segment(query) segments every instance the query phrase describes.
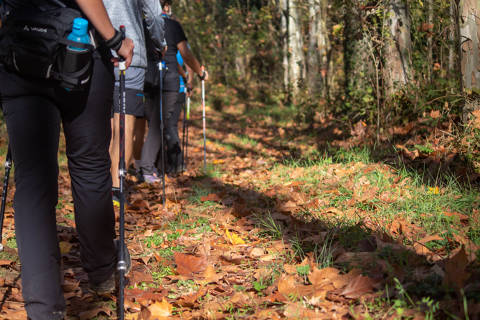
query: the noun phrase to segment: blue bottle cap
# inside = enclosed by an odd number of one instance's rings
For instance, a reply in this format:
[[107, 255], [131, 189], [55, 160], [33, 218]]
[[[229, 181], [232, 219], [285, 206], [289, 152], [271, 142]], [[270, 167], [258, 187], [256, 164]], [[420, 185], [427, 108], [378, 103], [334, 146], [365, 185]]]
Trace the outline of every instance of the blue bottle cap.
[[88, 25], [88, 21], [82, 18], [75, 18], [73, 22], [73, 31], [77, 34], [82, 35], [87, 34]]

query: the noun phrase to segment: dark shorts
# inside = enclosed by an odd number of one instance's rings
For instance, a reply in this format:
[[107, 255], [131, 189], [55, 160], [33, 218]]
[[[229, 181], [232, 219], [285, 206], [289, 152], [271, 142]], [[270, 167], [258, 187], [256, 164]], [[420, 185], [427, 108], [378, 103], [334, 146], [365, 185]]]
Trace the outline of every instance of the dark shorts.
[[[134, 89], [126, 88], [126, 115], [132, 115], [138, 118], [142, 118], [145, 117], [145, 97], [143, 91]], [[112, 115], [113, 117], [113, 113], [120, 113], [119, 102], [119, 88], [115, 86], [114, 93], [113, 106]]]

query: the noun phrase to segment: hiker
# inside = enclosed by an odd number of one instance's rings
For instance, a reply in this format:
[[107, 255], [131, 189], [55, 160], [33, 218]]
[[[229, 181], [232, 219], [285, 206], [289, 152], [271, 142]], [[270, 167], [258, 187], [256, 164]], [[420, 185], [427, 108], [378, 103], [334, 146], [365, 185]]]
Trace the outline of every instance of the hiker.
[[[144, 101], [144, 86], [147, 61], [143, 21], [150, 37], [157, 50], [162, 50], [166, 45], [164, 37], [164, 20], [162, 14], [162, 9], [158, 0], [143, 0], [139, 2], [126, 0], [104, 0], [105, 6], [114, 26], [117, 27], [124, 25], [126, 29], [127, 36], [133, 39], [135, 45], [134, 56], [131, 66], [127, 69], [125, 82], [126, 90], [125, 139], [125, 160], [128, 168], [133, 159], [134, 138], [137, 131], [142, 128], [137, 128], [145, 116]], [[119, 145], [120, 135], [118, 122], [120, 109], [118, 95], [119, 86], [118, 77], [118, 72], [115, 72], [116, 78], [113, 103], [112, 140], [110, 151], [112, 162], [111, 170], [112, 174], [113, 186], [112, 190], [114, 203], [118, 205], [120, 196], [118, 164], [119, 160]], [[141, 7], [137, 7], [140, 3]]]
[[[186, 99], [187, 95], [191, 97], [193, 90], [193, 70], [189, 67], [185, 65], [182, 57], [180, 51], [177, 51], [176, 57], [179, 67], [178, 69], [179, 73], [179, 90], [175, 104], [175, 110], [173, 114], [173, 118], [172, 123], [174, 127], [171, 131], [178, 133], [178, 122], [182, 109], [185, 113], [185, 107]], [[177, 163], [183, 165], [183, 154], [184, 150], [181, 149], [180, 154], [179, 152], [174, 160], [173, 158], [173, 163], [168, 163], [166, 167], [173, 168], [178, 167]], [[185, 168], [181, 167], [179, 168], [183, 171]], [[183, 69], [186, 68], [187, 72]], [[182, 148], [184, 147], [182, 144]], [[157, 164], [157, 168], [159, 167]]]
[[[82, 266], [88, 275], [91, 290], [114, 290], [117, 249], [115, 245], [115, 222], [111, 194], [110, 158], [108, 152], [111, 132], [110, 123], [111, 104], [114, 82], [111, 49], [126, 60], [127, 67], [132, 62], [134, 42], [127, 37], [124, 41], [121, 33], [113, 27], [101, 0], [45, 0], [41, 1], [19, 0], [3, 0], [0, 12], [3, 25], [0, 31], [0, 92], [15, 169], [16, 192], [14, 201], [16, 238], [21, 265], [22, 292], [28, 317], [32, 320], [56, 320], [65, 318], [65, 302], [62, 290], [61, 256], [58, 242], [55, 216], [58, 197], [58, 166], [57, 157], [61, 125], [66, 139], [66, 151], [73, 195], [76, 223], [80, 245]], [[43, 29], [39, 26], [49, 25], [59, 32], [67, 25], [70, 29], [73, 18], [83, 16], [88, 20], [88, 38], [85, 21], [81, 18], [76, 26], [88, 42], [62, 43], [50, 36], [53, 29]], [[63, 61], [63, 56], [50, 55], [46, 48], [57, 49], [65, 53]], [[13, 56], [17, 59], [12, 63]]]
[[[179, 22], [169, 18], [171, 15], [171, 10], [172, 0], [161, 0], [165, 22], [167, 50], [164, 56], [164, 60], [167, 70], [163, 80], [163, 116], [165, 123], [164, 135], [167, 147], [167, 172], [172, 173], [177, 173], [182, 171], [182, 163], [177, 161], [181, 150], [177, 127], [178, 115], [176, 116], [175, 107], [180, 88], [179, 77], [179, 67], [176, 56], [179, 50], [186, 65], [190, 67], [201, 79], [208, 79], [208, 73], [193, 55], [188, 46], [185, 34]], [[152, 91], [153, 99], [152, 106], [153, 106], [149, 124], [149, 129], [145, 143], [142, 150], [141, 164], [141, 168], [145, 181], [149, 183], [155, 183], [161, 181], [156, 174], [156, 162], [161, 146], [160, 116], [159, 113], [159, 96], [158, 89]]]

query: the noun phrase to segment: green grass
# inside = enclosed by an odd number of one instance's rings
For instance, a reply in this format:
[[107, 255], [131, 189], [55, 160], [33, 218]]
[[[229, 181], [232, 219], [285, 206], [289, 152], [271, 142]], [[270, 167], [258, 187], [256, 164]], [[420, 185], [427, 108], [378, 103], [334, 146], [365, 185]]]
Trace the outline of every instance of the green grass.
[[145, 238], [144, 242], [148, 248], [152, 248], [160, 246], [164, 241], [164, 239], [163, 234], [157, 231], [154, 235], [150, 236]]
[[16, 255], [14, 255], [9, 253], [5, 251], [1, 251], [3, 252], [0, 252], [0, 260], [5, 260], [16, 261], [20, 258]]
[[17, 245], [16, 238], [14, 237], [12, 237], [7, 240], [6, 245], [7, 246], [13, 249], [17, 249]]
[[247, 145], [252, 147], [256, 147], [258, 145], [258, 141], [253, 139], [246, 135], [237, 135], [233, 140], [233, 142], [238, 143], [242, 145]]
[[155, 282], [161, 282], [162, 279], [167, 276], [174, 275], [175, 273], [173, 269], [169, 266], [159, 266], [157, 269], [157, 271], [153, 271], [152, 274], [152, 276]]
[[195, 184], [192, 189], [192, 194], [188, 197], [188, 201], [193, 204], [202, 204], [201, 198], [205, 196], [207, 196], [211, 193], [211, 189], [200, 184]]
[[278, 240], [283, 238], [283, 228], [281, 224], [275, 220], [273, 218], [271, 214], [272, 213], [268, 213], [264, 215], [258, 215], [256, 216], [257, 222], [258, 227], [262, 229], [259, 235], [262, 236], [271, 238], [275, 240]]
[[185, 247], [186, 246], [177, 245], [175, 246], [173, 246], [161, 249], [157, 251], [159, 255], [160, 256], [164, 258], [169, 259], [173, 258], [174, 253], [177, 252], [182, 252]]

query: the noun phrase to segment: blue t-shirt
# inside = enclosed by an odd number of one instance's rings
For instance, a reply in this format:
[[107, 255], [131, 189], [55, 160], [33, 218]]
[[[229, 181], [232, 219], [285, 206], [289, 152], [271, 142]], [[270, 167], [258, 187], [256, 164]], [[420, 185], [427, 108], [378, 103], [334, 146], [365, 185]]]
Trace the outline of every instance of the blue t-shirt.
[[[179, 92], [182, 93], [186, 93], [186, 87], [185, 82], [182, 76], [180, 74], [179, 79], [179, 83], [180, 87]], [[183, 67], [184, 63], [183, 59], [179, 51], [178, 50], [176, 56], [178, 64], [182, 67]]]

